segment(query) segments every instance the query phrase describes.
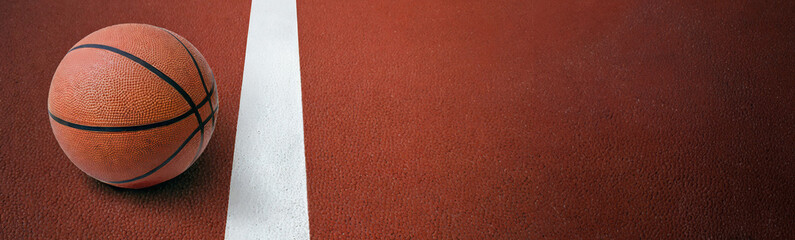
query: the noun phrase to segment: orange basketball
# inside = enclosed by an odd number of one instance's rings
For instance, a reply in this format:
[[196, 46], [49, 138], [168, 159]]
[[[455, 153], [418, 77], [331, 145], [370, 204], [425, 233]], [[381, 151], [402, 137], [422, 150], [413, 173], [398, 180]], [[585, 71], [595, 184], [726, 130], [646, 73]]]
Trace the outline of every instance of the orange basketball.
[[91, 177], [111, 185], [126, 188], [144, 188], [172, 179], [190, 167], [203, 151], [213, 133], [218, 109], [218, 98], [215, 81], [210, 67], [199, 51], [184, 38], [166, 29], [144, 24], [120, 24], [101, 29], [88, 35], [71, 48], [59, 65], [53, 77], [49, 92], [48, 105], [51, 127], [59, 144], [69, 159], [80, 169]]

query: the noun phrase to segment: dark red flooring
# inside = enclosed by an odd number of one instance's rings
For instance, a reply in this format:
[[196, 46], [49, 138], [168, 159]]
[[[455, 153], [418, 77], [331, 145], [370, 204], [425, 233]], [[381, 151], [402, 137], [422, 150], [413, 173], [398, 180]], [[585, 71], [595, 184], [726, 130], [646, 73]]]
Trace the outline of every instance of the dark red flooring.
[[[794, 177], [795, 121], [793, 68], [795, 31], [791, 1], [746, 1], [730, 2], [654, 1], [607, 3], [603, 1], [325, 1], [303, 0], [297, 2], [311, 235], [316, 239], [341, 238], [555, 238], [667, 238], [770, 239], [792, 237]], [[0, 132], [0, 238], [126, 237], [219, 238], [223, 235], [250, 3], [246, 2], [71, 2], [9, 2], [0, 7], [1, 65]], [[221, 103], [217, 129], [203, 156], [186, 173], [162, 185], [139, 191], [115, 189], [89, 178], [72, 165], [58, 147], [47, 121], [46, 97], [52, 73], [67, 50], [82, 37], [102, 27], [123, 22], [140, 22], [165, 27], [187, 38], [202, 52], [215, 72]]]
[[328, 1], [300, 0], [298, 6], [311, 235], [315, 238], [419, 238], [509, 239], [650, 238], [742, 238], [767, 239], [793, 236], [793, 157], [795, 153], [794, 117], [793, 32], [792, 1], [624, 1]]
[[[0, 89], [4, 90], [0, 102], [0, 112], [6, 117], [0, 118], [0, 230], [0, 239], [34, 238], [49, 239], [74, 238], [176, 238], [199, 239], [223, 237], [241, 80], [245, 50], [250, 1], [207, 1], [192, 3], [181, 1], [146, 1], [116, 2], [94, 1], [17, 1], [3, 4], [0, 8], [0, 35], [3, 43], [0, 49]], [[106, 26], [128, 22], [146, 23], [166, 28], [184, 36], [198, 48], [212, 67], [219, 88], [220, 108], [216, 130], [207, 148], [196, 164], [180, 176], [156, 187], [143, 190], [123, 190], [105, 185], [85, 175], [68, 160], [55, 141], [48, 121], [47, 108], [47, 96], [52, 75], [61, 59], [73, 44], [90, 33]]]

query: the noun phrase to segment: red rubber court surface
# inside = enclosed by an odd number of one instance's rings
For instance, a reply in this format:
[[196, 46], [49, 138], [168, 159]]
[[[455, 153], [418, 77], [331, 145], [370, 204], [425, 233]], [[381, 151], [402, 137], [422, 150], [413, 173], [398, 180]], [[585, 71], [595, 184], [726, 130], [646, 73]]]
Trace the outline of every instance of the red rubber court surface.
[[577, 239], [582, 238], [745, 238], [764, 239], [793, 237], [793, 157], [795, 153], [794, 116], [793, 32], [792, 1], [621, 1], [329, 1], [299, 0], [298, 17], [311, 235], [316, 239], [351, 238]]
[[[305, 226], [307, 202], [309, 234], [316, 239], [620, 239], [633, 238], [666, 239], [778, 239], [793, 236], [795, 130], [794, 34], [793, 1], [622, 1], [331, 1], [299, 0], [296, 7], [305, 149], [283, 146], [249, 150], [253, 153], [276, 152], [275, 156], [242, 156], [252, 164], [235, 167], [271, 171], [268, 179], [294, 179], [269, 164], [300, 157], [277, 155], [305, 151], [306, 191], [303, 182], [258, 182], [251, 176], [230, 187], [238, 120], [245, 54], [250, 48], [261, 54], [251, 63], [267, 63], [271, 66], [245, 66], [269, 71], [252, 71], [245, 81], [261, 76], [282, 76], [284, 81], [255, 82], [252, 86], [287, 92], [299, 78], [291, 71], [272, 68], [291, 65], [262, 55], [297, 56], [287, 48], [247, 44], [248, 36], [272, 43], [286, 43], [296, 36], [263, 23], [295, 24], [293, 6], [261, 5], [255, 35], [248, 32], [251, 2], [205, 1], [190, 4], [177, 1], [122, 2], [68, 1], [9, 2], [0, 6], [0, 90], [0, 223], [0, 238], [222, 238], [226, 229], [262, 228], [259, 234], [306, 235], [306, 229], [283, 229], [279, 226]], [[51, 77], [63, 55], [82, 37], [102, 27], [125, 22], [147, 23], [169, 29], [188, 39], [207, 58], [218, 84], [220, 107], [215, 133], [197, 163], [181, 176], [153, 188], [138, 190], [117, 189], [91, 179], [70, 163], [57, 144], [49, 126], [46, 102]], [[302, 106], [281, 95], [251, 98], [270, 108], [248, 103], [249, 108], [272, 109], [268, 116], [247, 115], [248, 129], [264, 129], [254, 119], [269, 119]], [[271, 219], [274, 213], [295, 224], [261, 226], [246, 219]], [[286, 135], [275, 131], [249, 138], [277, 143]], [[255, 204], [229, 202], [230, 189], [255, 188], [236, 196]], [[245, 210], [241, 216], [226, 216], [229, 205]], [[303, 162], [290, 162], [289, 170], [303, 170]], [[252, 196], [254, 190], [272, 195]], [[259, 141], [242, 146], [262, 146]]]
[[[112, 2], [94, 1], [18, 1], [5, 3], [0, 8], [0, 31], [3, 47], [0, 51], [0, 70], [3, 74], [0, 83], [3, 95], [0, 101], [0, 111], [5, 117], [0, 120], [0, 238], [14, 239], [25, 238], [178, 238], [199, 239], [223, 237], [235, 131], [246, 41], [250, 1], [204, 1], [190, 4], [180, 1]], [[171, 30], [186, 38], [200, 50], [211, 66], [218, 84], [220, 107], [216, 129], [206, 150], [193, 166], [177, 178], [152, 188], [141, 190], [128, 190], [111, 187], [90, 178], [73, 165], [59, 147], [49, 125], [47, 111], [47, 95], [53, 74], [61, 59], [74, 44], [89, 33], [107, 26], [127, 22], [147, 23]]]

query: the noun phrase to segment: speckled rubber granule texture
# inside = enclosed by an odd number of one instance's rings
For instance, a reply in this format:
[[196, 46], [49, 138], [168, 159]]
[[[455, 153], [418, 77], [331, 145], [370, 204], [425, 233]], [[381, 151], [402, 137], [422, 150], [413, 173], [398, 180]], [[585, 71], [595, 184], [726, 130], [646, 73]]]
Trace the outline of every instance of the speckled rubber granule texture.
[[[68, 238], [140, 238], [144, 239], [163, 238], [205, 239], [223, 237], [235, 134], [250, 4], [250, 1], [205, 1], [194, 3], [179, 1], [144, 1], [122, 2], [86, 1], [19, 1], [6, 3], [0, 8], [0, 34], [3, 40], [0, 55], [1, 88], [0, 109], [4, 117], [0, 119], [0, 239], [34, 238], [51, 239]], [[145, 23], [165, 28], [178, 33], [197, 47], [212, 68], [218, 87], [221, 110], [218, 114], [216, 129], [205, 151], [192, 167], [178, 177], [154, 187], [140, 190], [119, 189], [99, 182], [86, 175], [73, 165], [59, 147], [50, 128], [47, 111], [47, 93], [56, 68], [69, 49], [83, 37], [96, 30], [119, 23]], [[207, 116], [209, 109], [203, 109], [202, 116]]]
[[298, 17], [311, 235], [317, 239], [344, 238], [451, 239], [678, 239], [701, 238], [732, 239], [771, 239], [792, 237], [795, 145], [793, 50], [793, 1], [376, 1], [298, 0]]

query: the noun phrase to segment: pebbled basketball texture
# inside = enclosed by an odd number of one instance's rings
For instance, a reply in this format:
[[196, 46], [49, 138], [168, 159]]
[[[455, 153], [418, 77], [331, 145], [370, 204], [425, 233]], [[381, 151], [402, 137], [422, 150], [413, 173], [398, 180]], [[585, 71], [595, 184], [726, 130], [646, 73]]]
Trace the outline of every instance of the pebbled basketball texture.
[[200, 155], [209, 141], [214, 129], [218, 107], [218, 98], [215, 81], [210, 67], [199, 51], [184, 38], [163, 28], [144, 24], [120, 24], [101, 29], [90, 34], [75, 44], [62, 60], [54, 74], [49, 92], [48, 108], [52, 130], [60, 146], [74, 165], [93, 178], [117, 187], [130, 188], [145, 188], [171, 179], [188, 169]]

